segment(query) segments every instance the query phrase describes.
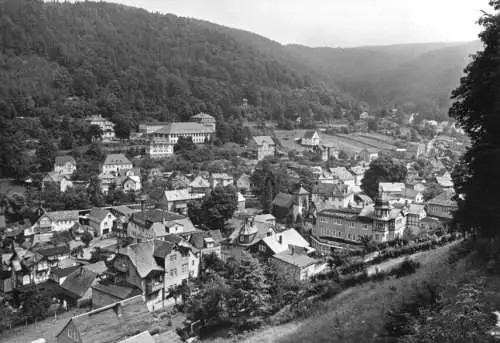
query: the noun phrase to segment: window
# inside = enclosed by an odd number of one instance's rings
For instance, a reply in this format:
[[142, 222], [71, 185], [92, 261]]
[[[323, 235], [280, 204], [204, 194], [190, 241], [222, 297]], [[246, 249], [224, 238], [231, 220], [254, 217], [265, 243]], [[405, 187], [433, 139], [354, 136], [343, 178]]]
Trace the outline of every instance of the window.
[[172, 262], [176, 261], [177, 254], [176, 256], [176, 254], [172, 254], [171, 256], [170, 254], [170, 261]]
[[187, 264], [183, 264], [182, 267], [182, 273], [187, 273], [188, 271], [188, 264], [186, 263]]
[[176, 277], [177, 275], [177, 269], [175, 268], [173, 269], [171, 269], [170, 272], [170, 276], [172, 277]]

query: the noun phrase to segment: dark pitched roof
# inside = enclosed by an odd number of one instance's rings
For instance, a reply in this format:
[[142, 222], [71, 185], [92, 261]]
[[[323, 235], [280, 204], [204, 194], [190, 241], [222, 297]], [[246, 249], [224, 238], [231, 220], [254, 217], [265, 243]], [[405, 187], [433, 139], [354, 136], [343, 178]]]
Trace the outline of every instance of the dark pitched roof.
[[457, 206], [457, 202], [456, 201], [452, 199], [456, 193], [452, 190], [447, 190], [427, 202], [428, 205], [448, 206], [452, 207]]
[[59, 244], [61, 245], [45, 245], [35, 246], [32, 250], [37, 252], [41, 255], [45, 257], [49, 257], [54, 256], [69, 254], [70, 250], [68, 246], [64, 244]]
[[61, 286], [68, 294], [77, 298], [81, 298], [90, 287], [95, 280], [97, 276], [97, 274], [85, 268], [81, 267], [68, 276], [61, 285]]
[[93, 285], [92, 288], [104, 293], [111, 295], [115, 297], [123, 300], [138, 295], [142, 293], [140, 289], [133, 285], [126, 283], [115, 283], [107, 280], [103, 280]]
[[308, 139], [312, 139], [314, 135], [317, 132], [315, 131], [306, 131], [303, 136], [303, 138]]
[[71, 162], [72, 164], [76, 165], [76, 161], [75, 160], [72, 156], [66, 155], [64, 156], [57, 156], [55, 159], [55, 165], [58, 166], [64, 166], [67, 162]]
[[[138, 332], [142, 332], [148, 330], [152, 331], [159, 327], [159, 322], [148, 310], [141, 295], [140, 295], [76, 316], [71, 318], [68, 325], [71, 321], [78, 331], [82, 343], [115, 343], [125, 338], [133, 336]], [[64, 327], [57, 336], [64, 332]]]
[[272, 203], [273, 207], [274, 206], [285, 208], [290, 208], [293, 204], [293, 195], [281, 192], [277, 194]]
[[92, 220], [98, 222], [102, 222], [110, 212], [104, 209], [100, 208], [92, 208], [88, 216], [89, 220]]
[[[188, 243], [192, 244], [196, 249], [201, 249], [205, 248], [205, 240], [206, 238], [210, 238], [214, 240], [215, 245], [219, 245], [218, 240], [217, 240], [219, 237], [216, 238], [212, 237], [211, 231], [197, 231], [192, 233]], [[218, 232], [220, 237], [220, 231], [216, 230], [212, 230]]]
[[75, 265], [77, 266], [73, 266], [66, 268], [58, 268], [58, 267], [51, 269], [51, 274], [61, 277], [67, 276], [71, 274], [75, 271], [80, 268], [80, 265]]
[[146, 227], [146, 222], [148, 221], [152, 223], [156, 223], [166, 221], [171, 221], [184, 219], [185, 217], [179, 214], [171, 212], [165, 212], [157, 210], [150, 211], [138, 212], [131, 215], [130, 221], [142, 227]]

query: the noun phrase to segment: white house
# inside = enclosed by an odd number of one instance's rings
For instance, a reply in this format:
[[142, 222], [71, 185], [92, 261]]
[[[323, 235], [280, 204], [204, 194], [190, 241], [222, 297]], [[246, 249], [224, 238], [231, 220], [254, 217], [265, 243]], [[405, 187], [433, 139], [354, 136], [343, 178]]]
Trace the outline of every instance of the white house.
[[133, 175], [131, 176], [127, 176], [123, 182], [122, 186], [124, 192], [129, 192], [131, 191], [136, 192], [140, 192], [142, 188], [140, 176], [137, 176]]
[[100, 127], [102, 131], [102, 136], [103, 140], [111, 140], [115, 138], [114, 123], [104, 118], [100, 115], [94, 115], [86, 118], [87, 122], [91, 125], [96, 125]]
[[112, 229], [114, 221], [116, 220], [116, 217], [110, 212], [104, 209], [100, 208], [93, 208], [88, 215], [89, 225], [93, 229], [97, 236], [105, 235], [110, 233]]
[[75, 159], [71, 156], [58, 156], [55, 158], [54, 171], [54, 172], [58, 173], [62, 175], [72, 175], [76, 169], [76, 163]]
[[320, 144], [320, 138], [318, 133], [316, 132], [318, 131], [307, 131], [302, 138], [301, 143], [304, 146], [312, 146], [310, 147], [319, 146]]
[[217, 186], [223, 187], [231, 185], [233, 185], [234, 181], [233, 177], [225, 173], [213, 173], [210, 177], [210, 183], [212, 188], [219, 187]]
[[132, 162], [126, 158], [126, 156], [122, 154], [108, 154], [102, 167], [102, 173], [112, 173], [116, 174], [125, 173], [133, 168]]
[[150, 158], [155, 159], [160, 159], [174, 154], [174, 146], [175, 144], [170, 142], [166, 139], [162, 138], [151, 138], [149, 142], [147, 152]]
[[78, 211], [56, 211], [52, 212], [47, 212], [43, 213], [33, 226], [33, 233], [43, 233], [57, 231], [67, 231], [79, 222], [79, 216]]

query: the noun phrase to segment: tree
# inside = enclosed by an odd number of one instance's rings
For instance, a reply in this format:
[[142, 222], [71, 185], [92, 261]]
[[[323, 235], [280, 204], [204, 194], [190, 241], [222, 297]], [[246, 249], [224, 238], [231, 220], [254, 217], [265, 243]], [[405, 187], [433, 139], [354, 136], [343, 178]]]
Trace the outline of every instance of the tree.
[[266, 278], [265, 270], [258, 260], [245, 251], [241, 255], [228, 281], [232, 289], [231, 296], [229, 300], [229, 307], [233, 318], [244, 321], [250, 316], [257, 316], [265, 314], [269, 309], [270, 302], [269, 285]]
[[90, 125], [88, 129], [87, 138], [88, 142], [92, 142], [100, 140], [102, 138], [103, 132], [100, 126], [96, 125]]
[[458, 217], [469, 225], [478, 228], [483, 236], [491, 237], [500, 235], [498, 224], [500, 220], [500, 200], [497, 196], [500, 192], [500, 183], [497, 176], [500, 164], [500, 117], [498, 113], [500, 99], [496, 95], [496, 91], [500, 85], [500, 40], [500, 1], [494, 0], [489, 2], [497, 13], [485, 14], [481, 17], [479, 22], [484, 28], [479, 37], [484, 45], [484, 50], [476, 53], [472, 61], [465, 69], [465, 75], [461, 80], [460, 85], [452, 93], [452, 97], [455, 101], [449, 111], [449, 115], [454, 118], [471, 138], [471, 145], [463, 159], [456, 167], [462, 170], [454, 174], [462, 176], [454, 178], [461, 183], [455, 185], [456, 191], [465, 196], [465, 200], [459, 208]]
[[203, 210], [206, 224], [212, 228], [223, 230], [226, 221], [233, 215], [237, 208], [237, 193], [234, 187], [230, 186], [214, 188], [206, 198], [203, 204]]
[[177, 142], [174, 146], [174, 153], [181, 155], [184, 157], [195, 150], [196, 150], [196, 146], [194, 142], [193, 141], [191, 136], [185, 137], [179, 137], [177, 141]]
[[85, 247], [88, 247], [93, 238], [93, 236], [90, 232], [86, 231], [81, 235], [80, 239], [83, 244], [84, 242]]
[[369, 119], [367, 123], [368, 127], [368, 130], [371, 131], [376, 132], [378, 128], [377, 120], [375, 119], [370, 119], [370, 121]]
[[115, 124], [114, 128], [116, 137], [120, 139], [129, 139], [130, 137], [131, 126], [130, 126], [129, 122], [123, 119], [120, 119], [115, 122]]
[[23, 319], [31, 321], [44, 319], [47, 315], [50, 304], [50, 298], [42, 296], [36, 289], [35, 290], [27, 293], [23, 295], [22, 306], [22, 312]]
[[407, 171], [406, 166], [398, 160], [393, 159], [388, 156], [382, 156], [371, 162], [369, 167], [362, 181], [361, 188], [369, 197], [375, 198], [378, 194], [378, 187], [380, 182], [402, 182], [406, 179]]
[[202, 225], [204, 222], [204, 216], [203, 205], [201, 201], [192, 201], [188, 203], [188, 216], [193, 224], [193, 225], [198, 226]]
[[74, 140], [72, 133], [69, 131], [67, 131], [62, 134], [60, 145], [60, 148], [64, 150], [69, 150], [73, 148], [73, 144]]
[[39, 146], [36, 152], [37, 161], [39, 165], [40, 172], [47, 172], [52, 170], [55, 158], [56, 150], [54, 146], [50, 140], [47, 136], [43, 136], [39, 143]]

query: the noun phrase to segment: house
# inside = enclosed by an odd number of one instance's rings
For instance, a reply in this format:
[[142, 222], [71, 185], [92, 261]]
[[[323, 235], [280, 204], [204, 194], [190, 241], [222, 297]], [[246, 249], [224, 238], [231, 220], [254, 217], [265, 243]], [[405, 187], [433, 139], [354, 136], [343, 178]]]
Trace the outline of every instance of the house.
[[320, 139], [319, 135], [317, 131], [306, 131], [302, 137], [301, 141], [301, 145], [311, 147], [318, 147], [320, 144]]
[[190, 193], [188, 189], [180, 189], [176, 190], [164, 190], [163, 195], [159, 201], [159, 204], [161, 208], [171, 212], [175, 212], [187, 215], [187, 207], [188, 203], [194, 200], [200, 200], [206, 195], [197, 193]]
[[220, 242], [222, 237], [219, 230], [212, 230], [210, 231], [197, 231], [192, 233], [189, 238], [189, 243], [193, 246], [200, 251], [200, 258], [210, 254], [216, 254], [220, 259], [222, 255]]
[[293, 250], [289, 251], [288, 250], [274, 255], [270, 260], [271, 264], [275, 266], [278, 275], [284, 278], [299, 281], [304, 281], [322, 272], [326, 269], [326, 264], [320, 260], [312, 258], [304, 254], [294, 252]]
[[355, 178], [345, 167], [338, 167], [336, 168], [330, 168], [330, 171], [334, 178], [335, 179], [336, 179], [341, 183], [346, 185], [350, 188], [354, 187], [356, 185]]
[[249, 175], [244, 173], [237, 179], [236, 184], [236, 186], [237, 190], [246, 194], [247, 193], [251, 191], [251, 179]]
[[136, 176], [134, 175], [132, 176], [127, 176], [122, 183], [122, 188], [124, 192], [130, 192], [139, 193], [142, 189], [141, 179], [140, 176]]
[[295, 229], [291, 228], [283, 231], [277, 232], [270, 230], [265, 237], [261, 238], [259, 242], [257, 242], [251, 250], [263, 257], [270, 257], [276, 254], [287, 251], [291, 249], [301, 250], [307, 254], [315, 251], [310, 246], [309, 242], [302, 237]]
[[281, 219], [288, 219], [288, 216], [294, 223], [299, 213], [303, 219], [308, 213], [310, 208], [309, 199], [309, 193], [300, 185], [290, 194], [282, 192], [278, 193], [273, 200], [272, 205], [272, 213], [276, 218]]
[[365, 174], [366, 168], [360, 165], [358, 165], [351, 168], [350, 169], [351, 172], [354, 177], [356, 186], [360, 186]]
[[419, 230], [420, 234], [429, 233], [433, 233], [438, 230], [442, 228], [443, 228], [443, 224], [438, 218], [426, 216], [418, 222]]
[[[325, 209], [318, 212], [316, 222], [312, 232], [313, 236], [332, 242], [330, 247], [336, 247], [338, 242], [357, 245], [363, 236], [372, 236], [373, 210], [373, 206], [358, 209], [341, 208], [335, 209]], [[322, 248], [319, 250], [326, 250]], [[313, 244], [315, 248], [317, 247]]]
[[242, 192], [237, 192], [237, 211], [244, 211], [246, 207], [246, 201], [245, 197], [240, 193]]
[[81, 267], [78, 263], [74, 265], [66, 268], [55, 267], [57, 268], [52, 268], [50, 272], [49, 279], [55, 282], [59, 285], [61, 285], [66, 279], [66, 278]]
[[68, 175], [62, 174], [58, 172], [53, 171], [48, 173], [47, 174], [42, 180], [42, 186], [43, 188], [47, 187], [47, 185], [51, 183], [55, 184], [59, 188], [60, 192], [66, 192], [67, 189], [73, 187], [73, 183], [70, 179], [70, 175]]
[[141, 289], [125, 282], [118, 282], [118, 283], [111, 279], [104, 279], [97, 282], [92, 285], [92, 308], [98, 308], [110, 305], [114, 303], [122, 301], [142, 294]]
[[379, 156], [378, 152], [377, 151], [365, 148], [363, 148], [357, 155], [358, 159], [367, 163], [369, 163], [378, 158]]
[[408, 232], [414, 235], [418, 235], [420, 232], [420, 221], [426, 217], [425, 205], [421, 204], [410, 204], [407, 209], [406, 222], [406, 228]]
[[125, 282], [139, 288], [146, 301], [147, 306], [151, 310], [162, 308], [172, 305], [173, 299], [168, 298], [171, 287], [180, 285], [191, 277], [195, 278], [198, 276], [199, 260], [199, 254], [197, 254], [196, 249], [187, 242], [180, 239], [179, 243], [175, 243], [171, 241], [162, 241], [154, 239], [143, 242], [130, 245], [124, 249], [119, 250], [112, 262], [111, 271], [115, 276], [115, 282]]
[[102, 173], [107, 174], [112, 174], [117, 175], [124, 174], [133, 168], [132, 162], [126, 158], [126, 156], [122, 154], [108, 154], [102, 166]]
[[101, 236], [110, 234], [113, 227], [113, 222], [117, 219], [112, 213], [107, 210], [100, 208], [92, 208], [88, 216], [89, 225], [93, 230], [96, 236]]
[[344, 184], [321, 184], [314, 185], [312, 190], [311, 195], [312, 206], [318, 211], [328, 208], [344, 208], [348, 207], [349, 203], [353, 201], [354, 193], [350, 192], [348, 186]]
[[452, 189], [454, 185], [453, 181], [449, 172], [445, 172], [442, 176], [436, 176], [435, 179], [439, 186], [445, 189]]
[[376, 242], [387, 242], [403, 236], [406, 225], [406, 216], [402, 210], [392, 206], [386, 198], [382, 197], [378, 197], [375, 202], [373, 220], [373, 237]]
[[54, 171], [55, 172], [60, 174], [69, 176], [73, 174], [77, 167], [75, 159], [71, 156], [66, 155], [64, 156], [58, 156], [55, 158]]
[[161, 137], [151, 137], [148, 141], [147, 147], [146, 149], [148, 157], [152, 159], [159, 159], [164, 158], [170, 156], [174, 154], [174, 148], [175, 144], [170, 142], [169, 140]]
[[189, 191], [192, 193], [206, 194], [210, 189], [210, 185], [209, 180], [205, 177], [201, 175], [198, 175], [189, 185]]
[[326, 145], [321, 145], [319, 146], [319, 150], [321, 153], [322, 161], [327, 161], [331, 158], [339, 159], [339, 157], [340, 151], [332, 146]]
[[257, 150], [257, 160], [261, 160], [268, 156], [273, 156], [275, 155], [276, 147], [275, 143], [271, 137], [269, 136], [254, 136], [250, 142], [249, 141], [249, 146]]
[[457, 202], [453, 199], [456, 193], [452, 190], [446, 190], [440, 194], [426, 203], [426, 209], [428, 216], [433, 217], [444, 220], [448, 220], [453, 218], [453, 212], [457, 210], [458, 208]]
[[189, 186], [191, 182], [190, 178], [180, 172], [174, 172], [168, 177], [168, 181], [169, 189], [173, 190], [182, 189], [187, 189]]
[[411, 142], [410, 141], [407, 145], [406, 150], [406, 157], [409, 158], [415, 159], [426, 156], [426, 147], [425, 143]]
[[212, 188], [219, 187], [224, 187], [228, 186], [233, 185], [234, 181], [232, 176], [231, 176], [226, 173], [212, 173], [209, 180], [210, 180], [210, 184]]
[[127, 338], [135, 336], [139, 332], [143, 332], [149, 330], [156, 332], [160, 331], [163, 327], [159, 319], [155, 318], [149, 311], [142, 296], [139, 295], [134, 297], [72, 317], [68, 322], [56, 336], [58, 343], [115, 343]]
[[386, 198], [390, 200], [398, 201], [404, 196], [406, 187], [404, 183], [400, 182], [380, 182], [378, 188], [379, 197], [380, 196]]
[[79, 216], [78, 211], [54, 211], [52, 212], [46, 212], [41, 215], [32, 227], [32, 234], [44, 233], [58, 231], [67, 231], [79, 222]]
[[97, 274], [83, 267], [79, 267], [79, 268], [65, 278], [65, 279], [60, 286], [63, 291], [63, 295], [71, 306], [80, 307], [90, 305], [92, 300], [92, 290], [91, 286], [98, 281]]
[[161, 141], [175, 145], [180, 137], [185, 137], [183, 138], [191, 137], [194, 144], [203, 144], [211, 140], [215, 134], [215, 129], [211, 126], [204, 125], [196, 122], [172, 122], [159, 127], [154, 131], [149, 134], [150, 138], [157, 141]]
[[101, 138], [106, 141], [112, 140], [115, 138], [114, 123], [102, 117], [102, 115], [94, 115], [87, 117], [86, 120], [89, 124], [90, 125], [95, 125], [99, 126], [102, 132], [102, 136]]
[[201, 112], [191, 117], [191, 122], [196, 122], [210, 128], [214, 133], [216, 130], [216, 119], [212, 116], [206, 113]]
[[186, 236], [196, 230], [190, 220], [190, 219], [177, 213], [169, 212], [158, 210], [151, 211], [143, 211], [132, 214], [127, 226], [127, 234], [132, 238], [140, 242], [140, 241], [153, 239], [165, 239], [166, 235], [175, 234]]

